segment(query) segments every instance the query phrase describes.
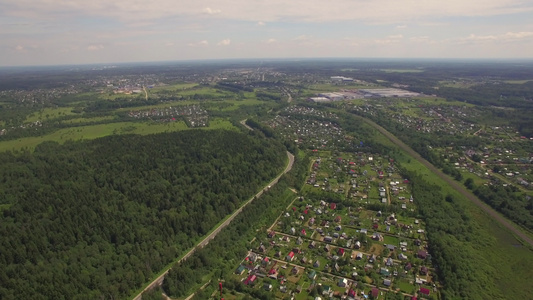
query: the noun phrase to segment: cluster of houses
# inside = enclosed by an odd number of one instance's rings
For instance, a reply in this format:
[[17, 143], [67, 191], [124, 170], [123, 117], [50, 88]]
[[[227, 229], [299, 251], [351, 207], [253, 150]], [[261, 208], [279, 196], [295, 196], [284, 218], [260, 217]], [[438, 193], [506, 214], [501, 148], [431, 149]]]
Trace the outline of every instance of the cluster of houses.
[[[297, 143], [304, 148], [331, 149], [335, 149], [342, 145], [346, 144], [345, 137], [345, 132], [335, 122], [331, 121], [338, 117], [332, 114], [321, 112], [308, 108], [292, 106], [282, 113], [277, 115], [272, 119], [265, 123], [277, 131], [282, 136]], [[303, 116], [314, 116], [318, 118], [301, 117]]]
[[207, 111], [199, 105], [181, 105], [179, 106], [172, 106], [164, 108], [153, 108], [148, 110], [130, 111], [128, 115], [133, 118], [140, 119], [149, 119], [153, 121], [166, 122], [170, 122], [175, 121], [179, 118], [184, 118], [187, 124], [191, 127], [203, 127], [208, 126], [209, 115]]

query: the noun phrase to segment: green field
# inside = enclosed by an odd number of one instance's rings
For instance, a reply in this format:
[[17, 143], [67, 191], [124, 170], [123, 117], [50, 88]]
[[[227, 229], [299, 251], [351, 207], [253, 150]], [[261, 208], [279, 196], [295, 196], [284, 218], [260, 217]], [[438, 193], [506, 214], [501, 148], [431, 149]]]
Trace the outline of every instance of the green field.
[[[178, 122], [162, 123], [119, 122], [115, 123], [83, 126], [71, 128], [61, 129], [50, 134], [39, 137], [32, 137], [22, 138], [15, 140], [0, 142], [0, 151], [18, 150], [26, 148], [32, 150], [39, 144], [45, 141], [55, 141], [61, 143], [71, 140], [73, 141], [94, 139], [115, 134], [138, 134], [142, 135], [185, 130], [189, 129], [183, 121], [176, 121]], [[231, 122], [221, 119], [210, 120], [210, 126], [203, 129], [235, 129]]]
[[66, 120], [62, 121], [63, 124], [73, 124], [88, 123], [92, 123], [104, 121], [112, 120], [116, 117], [110, 116], [101, 116], [103, 117], [84, 118], [78, 118]]
[[148, 94], [160, 92], [158, 91], [182, 91], [186, 89], [190, 89], [195, 87], [199, 85], [196, 83], [178, 83], [180, 84], [175, 84], [159, 86], [149, 89], [147, 87]]
[[31, 122], [49, 120], [64, 116], [72, 115], [76, 114], [72, 112], [72, 108], [70, 107], [58, 107], [56, 108], [45, 108], [37, 112], [32, 113], [27, 116], [25, 122], [25, 123], [29, 123]]

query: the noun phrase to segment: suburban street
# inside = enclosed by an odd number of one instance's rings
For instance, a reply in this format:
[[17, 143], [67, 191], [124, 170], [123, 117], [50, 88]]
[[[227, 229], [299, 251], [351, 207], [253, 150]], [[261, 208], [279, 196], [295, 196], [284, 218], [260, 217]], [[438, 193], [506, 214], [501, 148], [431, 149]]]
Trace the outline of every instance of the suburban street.
[[[294, 162], [294, 155], [286, 151], [289, 161], [284, 171], [275, 178], [262, 189], [255, 195], [248, 200], [246, 202], [221, 224], [208, 235], [203, 239], [194, 247], [187, 252], [177, 263], [187, 259], [189, 257], [199, 248], [203, 247], [208, 244], [210, 240], [214, 239], [219, 232], [225, 227], [230, 224], [235, 217], [242, 212], [243, 208], [245, 207], [255, 199], [261, 196], [264, 192], [266, 190], [277, 183], [281, 177], [283, 175], [291, 170], [293, 166]], [[142, 299], [142, 293], [162, 284], [163, 281], [169, 270], [167, 270], [159, 276], [148, 285], [143, 291], [133, 298], [133, 300], [138, 300]]]

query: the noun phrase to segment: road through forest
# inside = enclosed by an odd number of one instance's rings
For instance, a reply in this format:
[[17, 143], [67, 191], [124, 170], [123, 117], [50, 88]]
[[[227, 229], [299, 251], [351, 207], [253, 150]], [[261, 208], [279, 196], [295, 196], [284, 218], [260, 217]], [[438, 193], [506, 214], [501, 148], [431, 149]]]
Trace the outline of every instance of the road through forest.
[[[261, 196], [265, 190], [274, 185], [278, 182], [281, 177], [292, 169], [294, 162], [294, 155], [286, 151], [289, 161], [284, 171], [269, 183], [260, 191], [246, 202], [221, 224], [208, 235], [203, 239], [194, 247], [187, 252], [177, 263], [187, 259], [189, 257], [197, 250], [195, 249], [201, 248], [208, 244], [210, 240], [214, 239], [216, 235], [234, 219], [238, 214], [242, 212], [243, 208], [253, 201], [255, 199]], [[162, 284], [163, 281], [169, 270], [167, 270], [159, 276], [154, 280], [141, 292], [132, 299], [134, 300], [142, 300], [142, 293]]]
[[358, 116], [364, 121], [376, 129], [391, 141], [414, 158], [416, 159], [453, 188], [479, 207], [496, 221], [509, 230], [518, 237], [525, 243], [533, 247], [533, 240], [526, 234], [520, 230], [508, 220], [479, 199], [459, 183], [448, 176], [422, 157], [415, 151], [381, 126], [374, 122], [364, 117]]

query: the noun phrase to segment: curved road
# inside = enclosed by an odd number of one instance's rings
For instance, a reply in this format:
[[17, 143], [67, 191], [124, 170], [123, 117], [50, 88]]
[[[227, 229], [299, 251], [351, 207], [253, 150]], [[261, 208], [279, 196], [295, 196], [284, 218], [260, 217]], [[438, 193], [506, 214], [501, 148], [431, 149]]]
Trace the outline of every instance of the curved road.
[[381, 126], [374, 122], [366, 118], [359, 116], [357, 116], [367, 123], [372, 126], [385, 136], [391, 141], [412, 156], [456, 190], [484, 211], [496, 221], [520, 238], [525, 243], [533, 247], [533, 240], [526, 234], [520, 230], [512, 223], [489, 206], [484, 203], [464, 187], [456, 181], [452, 179], [422, 157], [415, 151]]
[[[189, 257], [197, 250], [195, 249], [201, 248], [208, 244], [210, 240], [214, 239], [217, 234], [225, 227], [242, 211], [244, 207], [263, 194], [265, 190], [274, 185], [278, 182], [282, 175], [288, 172], [292, 169], [294, 162], [294, 157], [291, 153], [287, 152], [287, 154], [289, 161], [284, 171], [270, 182], [267, 186], [247, 201], [229, 217], [221, 224], [181, 258], [177, 263], [187, 259]], [[142, 293], [162, 284], [164, 278], [167, 274], [170, 269], [159, 276], [148, 285], [143, 291], [133, 298], [133, 300], [142, 300]]]

